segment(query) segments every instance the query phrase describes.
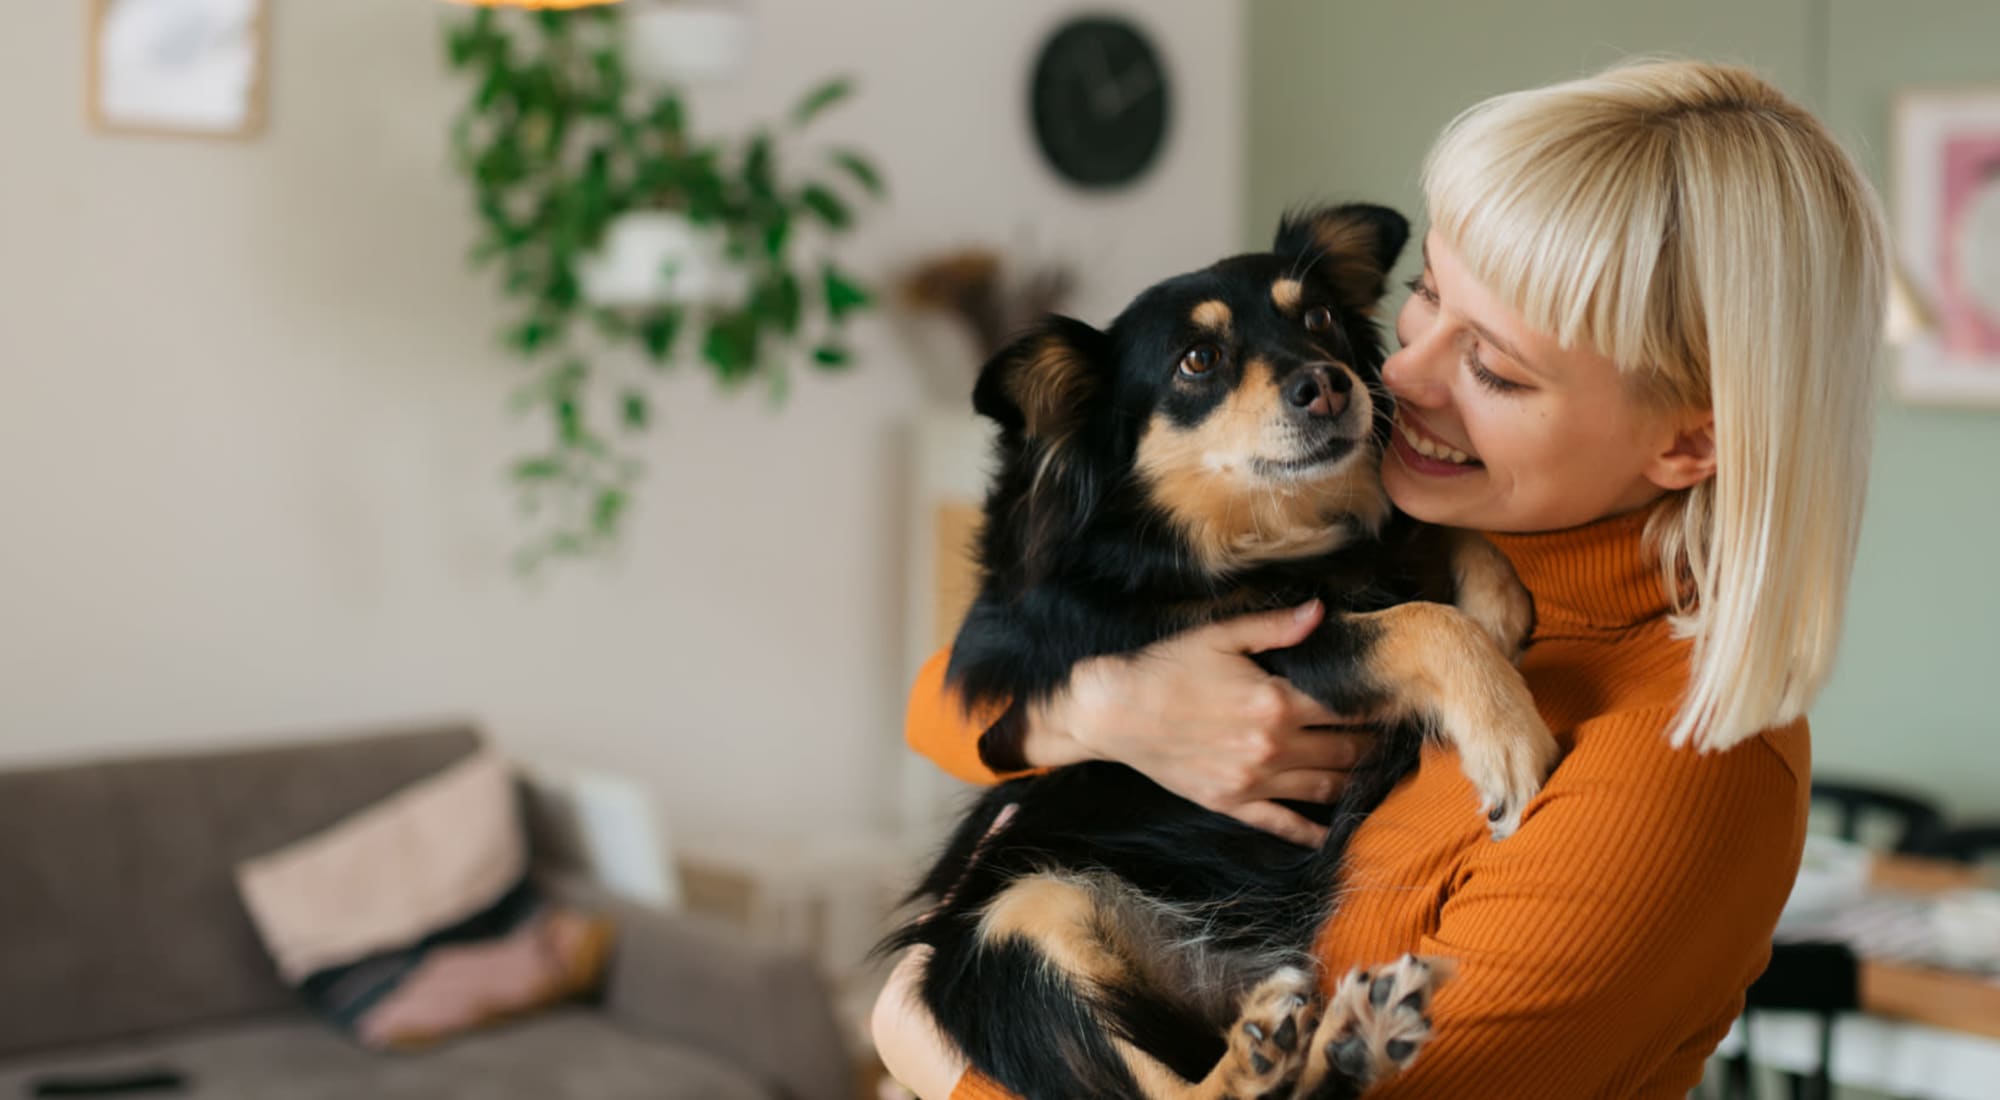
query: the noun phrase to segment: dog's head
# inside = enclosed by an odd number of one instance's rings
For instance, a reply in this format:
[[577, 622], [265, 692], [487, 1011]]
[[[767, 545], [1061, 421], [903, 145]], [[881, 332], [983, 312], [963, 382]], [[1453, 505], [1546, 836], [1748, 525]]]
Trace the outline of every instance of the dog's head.
[[1265, 562], [1314, 557], [1379, 524], [1388, 511], [1377, 470], [1391, 412], [1379, 378], [1384, 349], [1371, 313], [1385, 290], [1385, 276], [1408, 238], [1406, 219], [1382, 206], [1346, 205], [1286, 216], [1270, 251], [1236, 256], [1145, 290], [1104, 332], [1068, 318], [1051, 318], [986, 364], [975, 390], [975, 408], [1001, 426], [1002, 465], [988, 522], [1010, 528], [1000, 547], [1034, 579], [1059, 571], [1065, 553], [1092, 553], [1090, 535], [1101, 525], [1149, 543], [1164, 559], [1216, 576]]

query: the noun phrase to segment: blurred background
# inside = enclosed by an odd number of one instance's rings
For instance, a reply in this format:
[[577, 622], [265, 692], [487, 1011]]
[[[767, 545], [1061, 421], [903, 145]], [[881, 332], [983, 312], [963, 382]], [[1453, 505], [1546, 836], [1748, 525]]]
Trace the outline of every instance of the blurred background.
[[[199, 751], [234, 776], [318, 776], [326, 761], [258, 756], [394, 728], [425, 742], [380, 770], [307, 812], [242, 810], [258, 792], [186, 772], [131, 783], [191, 783], [165, 802], [211, 820], [203, 872], [227, 887], [238, 861], [323, 827], [474, 749], [452, 730], [496, 747], [569, 817], [528, 859], [560, 847], [631, 902], [706, 910], [756, 942], [809, 950], [850, 1037], [868, 986], [854, 960], [956, 792], [901, 745], [902, 698], [917, 663], [948, 635], [965, 590], [960, 548], [982, 473], [969, 384], [997, 333], [1049, 305], [1101, 323], [1145, 284], [1263, 242], [1283, 207], [1312, 198], [1367, 198], [1419, 215], [1416, 170], [1441, 125], [1475, 100], [1655, 51], [1750, 63], [1823, 115], [1891, 199], [1899, 231], [1964, 214], [1970, 260], [1948, 271], [1923, 240], [1905, 250], [1906, 286], [1841, 668], [1813, 714], [1816, 765], [1900, 816], [1855, 843], [1908, 848], [2000, 813], [1989, 686], [2000, 651], [1998, 347], [1970, 374], [1952, 318], [2000, 303], [2000, 150], [1981, 190], [1930, 202], [1924, 140], [2000, 141], [2000, 8], [1985, 0], [1331, 3], [1313, 0], [640, 2], [541, 20], [422, 0], [79, 0], [18, 6], [0, 49], [0, 357], [11, 385], [0, 405], [0, 764], [21, 784], [0, 867], [58, 895], [65, 862], [42, 851], [66, 813], [101, 826], [121, 809], [34, 792], [126, 790], [77, 771]], [[1841, 1043], [1848, 1079], [1910, 1096], [1968, 1096], [2000, 1079], [2000, 985], [1972, 977], [1966, 1015]], [[1775, 1014], [1764, 1060], [1810, 1075], [1823, 1063], [1817, 1006]], [[0, 1068], [70, 1042], [123, 1042], [120, 1029], [9, 1038], [0, 995]], [[1863, 1055], [1866, 1042], [1946, 1043], [1950, 1055]], [[563, 134], [605, 134], [602, 164], [579, 158]], [[115, 862], [153, 824], [92, 848]], [[766, 1079], [811, 1081], [820, 1070], [778, 1067]], [[23, 974], [29, 956], [10, 944], [0, 969]], [[74, 910], [49, 901], [37, 937]]]

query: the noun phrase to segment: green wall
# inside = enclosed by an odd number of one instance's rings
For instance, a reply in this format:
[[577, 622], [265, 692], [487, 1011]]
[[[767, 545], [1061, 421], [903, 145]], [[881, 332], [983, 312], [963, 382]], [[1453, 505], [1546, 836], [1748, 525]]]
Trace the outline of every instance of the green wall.
[[[2000, 4], [1992, 0], [1682, 0], [1673, 4], [1596, 0], [1410, 0], [1394, 4], [1337, 3], [1330, 0], [1250, 0], [1247, 234], [1262, 242], [1285, 205], [1312, 198], [1365, 197], [1419, 212], [1416, 178], [1422, 157], [1439, 128], [1459, 110], [1488, 95], [1586, 73], [1630, 53], [1673, 53], [1749, 63], [1822, 113], [1886, 190], [1890, 108], [1898, 89], [1980, 81], [2000, 84]], [[1893, 781], [1933, 792], [1958, 813], [2000, 816], [2000, 717], [1984, 694], [2000, 677], [2000, 410], [1921, 408], [1888, 400], [1881, 415], [1867, 520], [1840, 667], [1813, 714], [1817, 770]]]

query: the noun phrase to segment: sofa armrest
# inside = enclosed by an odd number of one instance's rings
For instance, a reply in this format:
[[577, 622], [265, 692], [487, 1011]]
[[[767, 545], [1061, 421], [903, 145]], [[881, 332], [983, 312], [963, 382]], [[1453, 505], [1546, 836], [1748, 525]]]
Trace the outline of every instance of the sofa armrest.
[[825, 982], [806, 958], [755, 945], [723, 924], [697, 916], [670, 913], [626, 901], [583, 877], [571, 874], [542, 874], [538, 880], [551, 896], [587, 911], [610, 917], [616, 924], [616, 943], [603, 990], [603, 1008], [611, 1019], [638, 1032], [685, 1043], [726, 1061], [772, 1085], [785, 1100], [852, 1100], [855, 1076]]

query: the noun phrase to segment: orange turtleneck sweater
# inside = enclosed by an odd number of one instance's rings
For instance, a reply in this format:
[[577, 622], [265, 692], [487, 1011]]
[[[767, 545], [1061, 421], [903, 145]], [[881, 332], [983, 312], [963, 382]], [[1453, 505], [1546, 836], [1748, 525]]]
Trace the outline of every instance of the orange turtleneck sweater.
[[[1803, 719], [1715, 755], [1670, 748], [1664, 736], [1687, 683], [1691, 643], [1671, 637], [1659, 575], [1642, 549], [1644, 510], [1558, 533], [1492, 536], [1534, 596], [1538, 621], [1520, 669], [1566, 755], [1513, 838], [1492, 842], [1453, 750], [1436, 747], [1358, 830], [1350, 846], [1342, 899], [1318, 944], [1329, 977], [1411, 952], [1455, 957], [1460, 971], [1434, 1004], [1435, 1037], [1409, 1071], [1371, 1092], [1371, 1098], [1479, 1096], [1487, 1100], [1605, 1097], [1682, 1100], [1701, 1077], [1703, 1063], [1741, 1009], [1743, 992], [1767, 962], [1771, 933], [1799, 865], [1809, 796], [1810, 743]], [[981, 784], [1001, 778], [980, 763], [975, 745], [985, 723], [964, 713], [943, 682], [949, 651], [928, 660], [914, 684], [907, 717], [908, 742], [956, 777]], [[1008, 1093], [974, 1072], [957, 1084], [953, 1100], [1004, 1100]]]

